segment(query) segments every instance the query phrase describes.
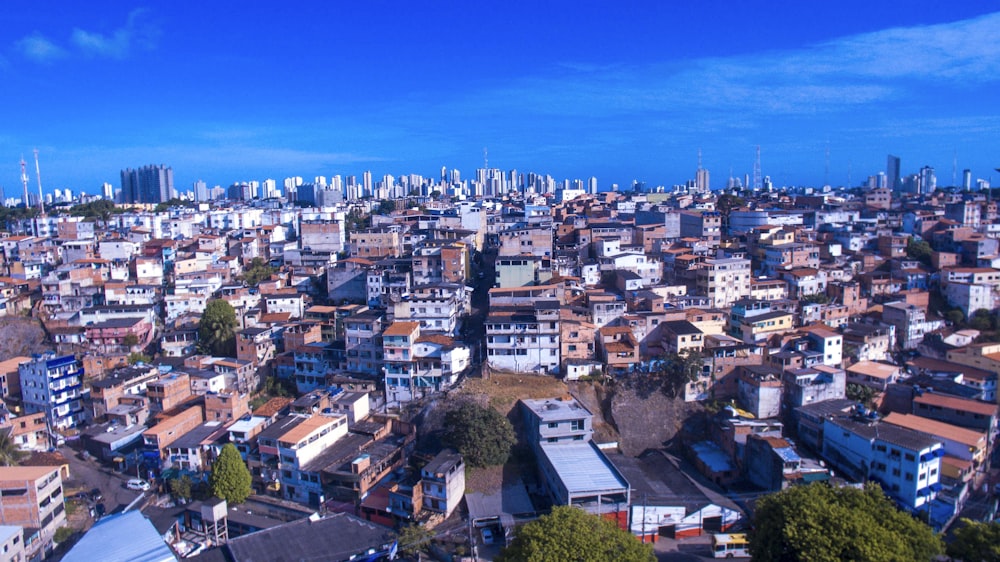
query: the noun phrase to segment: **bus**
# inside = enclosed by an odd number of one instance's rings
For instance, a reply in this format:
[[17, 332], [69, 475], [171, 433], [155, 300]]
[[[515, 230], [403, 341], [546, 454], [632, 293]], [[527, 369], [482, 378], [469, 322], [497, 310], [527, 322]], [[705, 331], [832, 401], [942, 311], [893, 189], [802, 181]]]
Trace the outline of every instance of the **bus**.
[[750, 557], [749, 545], [746, 534], [715, 534], [713, 537], [712, 546], [714, 558], [721, 558]]

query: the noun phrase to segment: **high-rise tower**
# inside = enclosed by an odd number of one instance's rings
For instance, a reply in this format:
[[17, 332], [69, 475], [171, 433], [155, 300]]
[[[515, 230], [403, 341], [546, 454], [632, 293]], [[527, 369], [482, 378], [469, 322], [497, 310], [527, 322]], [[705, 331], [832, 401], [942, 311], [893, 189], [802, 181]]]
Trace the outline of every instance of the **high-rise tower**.
[[887, 158], [887, 163], [886, 174], [889, 188], [897, 192], [901, 187], [902, 183], [901, 182], [900, 169], [901, 161], [899, 157], [890, 154]]
[[162, 165], [149, 165], [136, 169], [127, 168], [121, 171], [121, 195], [123, 203], [139, 203], [154, 204], [164, 202], [175, 196], [172, 168]]
[[752, 188], [754, 191], [758, 191], [762, 189], [762, 177], [760, 155], [760, 145], [757, 145], [756, 147], [753, 171], [753, 183]]
[[706, 193], [710, 191], [710, 178], [709, 171], [702, 166], [702, 153], [700, 148], [698, 151], [698, 164], [696, 172], [695, 185], [697, 190], [702, 193]]

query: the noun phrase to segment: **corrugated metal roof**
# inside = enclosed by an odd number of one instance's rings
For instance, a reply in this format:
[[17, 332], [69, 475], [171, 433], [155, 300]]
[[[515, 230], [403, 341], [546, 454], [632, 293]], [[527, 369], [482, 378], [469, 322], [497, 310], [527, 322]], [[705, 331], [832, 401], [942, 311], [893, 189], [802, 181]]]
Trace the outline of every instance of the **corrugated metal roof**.
[[160, 562], [177, 561], [176, 557], [150, 521], [145, 518], [141, 512], [134, 511], [106, 517], [93, 526], [67, 554], [63, 559], [66, 562], [91, 562], [97, 560], [105, 562]]
[[628, 488], [628, 484], [610, 464], [600, 451], [589, 442], [566, 442], [562, 443], [541, 443], [541, 449], [559, 476], [570, 495], [594, 492], [605, 492], [620, 491]]

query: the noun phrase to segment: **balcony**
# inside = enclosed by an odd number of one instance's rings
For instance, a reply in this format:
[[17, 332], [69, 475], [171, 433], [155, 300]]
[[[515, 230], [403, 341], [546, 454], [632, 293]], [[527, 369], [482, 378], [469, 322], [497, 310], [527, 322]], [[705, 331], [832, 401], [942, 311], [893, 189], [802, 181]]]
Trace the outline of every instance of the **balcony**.
[[54, 382], [66, 379], [72, 377], [80, 377], [82, 378], [84, 374], [84, 370], [81, 368], [76, 370], [67, 370], [63, 372], [49, 372], [49, 378], [50, 382]]

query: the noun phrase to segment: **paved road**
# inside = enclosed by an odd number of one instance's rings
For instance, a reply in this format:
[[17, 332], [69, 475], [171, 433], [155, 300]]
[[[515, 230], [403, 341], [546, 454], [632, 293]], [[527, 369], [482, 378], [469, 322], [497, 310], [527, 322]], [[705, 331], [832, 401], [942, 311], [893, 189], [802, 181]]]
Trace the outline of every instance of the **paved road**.
[[68, 459], [70, 467], [70, 479], [64, 483], [64, 488], [75, 491], [80, 490], [89, 491], [94, 488], [99, 488], [104, 496], [103, 502], [108, 514], [119, 511], [132, 502], [141, 493], [127, 489], [124, 485], [130, 476], [117, 473], [93, 460], [84, 460], [79, 457], [79, 452], [71, 447], [65, 446], [60, 448], [60, 452]]

